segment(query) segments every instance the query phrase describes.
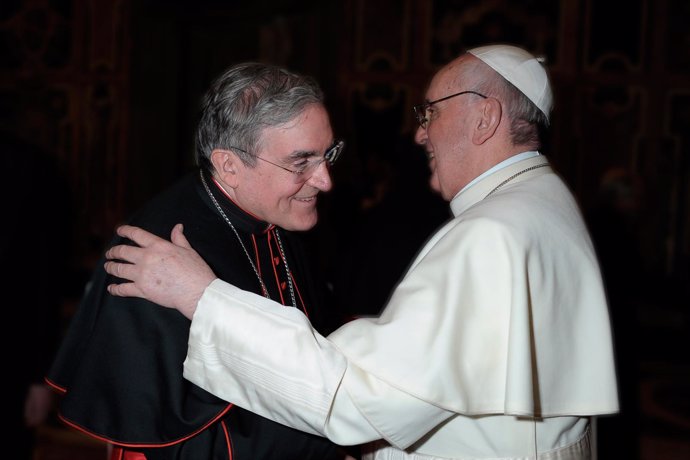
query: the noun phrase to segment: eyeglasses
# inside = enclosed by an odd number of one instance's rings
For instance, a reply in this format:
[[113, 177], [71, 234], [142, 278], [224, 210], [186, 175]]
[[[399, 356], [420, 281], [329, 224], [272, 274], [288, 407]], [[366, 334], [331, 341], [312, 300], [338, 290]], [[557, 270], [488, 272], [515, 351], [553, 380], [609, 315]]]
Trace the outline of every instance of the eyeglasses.
[[343, 150], [345, 145], [344, 141], [340, 140], [335, 142], [333, 146], [326, 150], [323, 157], [313, 160], [309, 160], [303, 159], [296, 167], [296, 169], [291, 169], [256, 155], [251, 154], [245, 150], [235, 147], [230, 147], [232, 148], [253, 156], [258, 159], [282, 169], [293, 174], [296, 182], [304, 181], [311, 177], [316, 169], [325, 161], [328, 167], [330, 167], [336, 162]]
[[485, 99], [488, 97], [476, 91], [469, 90], [456, 93], [433, 101], [428, 101], [422, 104], [417, 105], [413, 106], [413, 110], [414, 110], [417, 121], [423, 129], [427, 129], [430, 119], [432, 109], [432, 105], [449, 99], [460, 95], [467, 94], [474, 94], [481, 97]]

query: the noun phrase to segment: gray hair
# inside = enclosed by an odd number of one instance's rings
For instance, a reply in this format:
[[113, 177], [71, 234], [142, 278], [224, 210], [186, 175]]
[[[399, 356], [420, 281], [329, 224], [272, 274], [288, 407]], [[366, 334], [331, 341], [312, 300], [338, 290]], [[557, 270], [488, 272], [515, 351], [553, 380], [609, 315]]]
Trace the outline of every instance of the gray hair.
[[285, 124], [299, 115], [311, 104], [323, 104], [324, 99], [323, 92], [315, 80], [310, 77], [297, 74], [277, 66], [263, 63], [250, 62], [236, 65], [228, 69], [213, 82], [202, 100], [201, 113], [196, 136], [196, 163], [209, 171], [213, 169], [210, 159], [213, 149], [233, 149], [243, 162], [249, 166], [255, 166], [257, 159], [252, 155], [260, 146], [262, 133], [265, 128]]

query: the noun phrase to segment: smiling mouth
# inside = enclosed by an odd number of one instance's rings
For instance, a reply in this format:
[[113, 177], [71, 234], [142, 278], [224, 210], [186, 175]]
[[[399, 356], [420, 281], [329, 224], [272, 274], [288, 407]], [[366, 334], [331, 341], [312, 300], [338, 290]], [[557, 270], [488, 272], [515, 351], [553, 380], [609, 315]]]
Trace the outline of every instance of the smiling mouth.
[[315, 196], [305, 197], [294, 197], [295, 200], [300, 202], [309, 203], [316, 200], [317, 196], [318, 195], [313, 195]]

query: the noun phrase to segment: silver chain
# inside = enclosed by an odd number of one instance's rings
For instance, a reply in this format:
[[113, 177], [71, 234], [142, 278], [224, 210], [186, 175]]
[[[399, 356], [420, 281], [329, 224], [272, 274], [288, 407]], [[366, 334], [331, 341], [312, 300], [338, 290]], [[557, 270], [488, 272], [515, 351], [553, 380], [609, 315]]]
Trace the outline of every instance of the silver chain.
[[[230, 220], [224, 212], [212, 193], [205, 179], [202, 171], [200, 171], [200, 177], [203, 185], [208, 195], [216, 208], [225, 221], [233, 231], [245, 254], [262, 288], [263, 294], [266, 298], [270, 298], [267, 288], [254, 262], [242, 240], [238, 232]], [[291, 277], [291, 272], [288, 266], [282, 243], [277, 228], [275, 228], [275, 233], [281, 255], [285, 268], [293, 307], [297, 307], [293, 284]]]
[[282, 241], [280, 237], [279, 232], [277, 228], [275, 228], [275, 234], [283, 262], [284, 263], [287, 277], [287, 281], [293, 306], [297, 307], [296, 301], [292, 279], [290, 270], [288, 266], [287, 259], [283, 247]]
[[539, 168], [543, 167], [548, 166], [548, 163], [542, 163], [544, 164], [535, 165], [527, 168], [518, 172], [506, 179], [491, 190], [485, 197], [485, 198], [491, 195], [507, 183], [511, 181], [520, 175], [529, 171]]

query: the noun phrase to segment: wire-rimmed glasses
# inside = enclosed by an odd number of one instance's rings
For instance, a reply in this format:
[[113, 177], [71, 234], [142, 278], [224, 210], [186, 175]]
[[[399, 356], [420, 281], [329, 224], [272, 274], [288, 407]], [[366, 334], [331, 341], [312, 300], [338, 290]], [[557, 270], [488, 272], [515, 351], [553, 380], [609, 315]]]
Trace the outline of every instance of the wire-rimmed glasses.
[[426, 101], [425, 103], [413, 106], [413, 110], [414, 110], [417, 121], [423, 129], [427, 129], [430, 120], [430, 116], [432, 109], [431, 107], [435, 104], [463, 94], [474, 94], [481, 97], [485, 99], [488, 97], [476, 91], [470, 90], [466, 90], [444, 97], [437, 99], [433, 101]]
[[337, 160], [344, 149], [345, 143], [342, 139], [334, 143], [324, 154], [321, 158], [309, 160], [305, 159], [293, 169], [287, 167], [261, 157], [258, 155], [252, 154], [242, 149], [235, 147], [231, 147], [231, 148], [251, 155], [263, 161], [293, 174], [296, 182], [305, 181], [311, 177], [315, 171], [322, 163], [326, 162], [327, 166], [332, 167]]

